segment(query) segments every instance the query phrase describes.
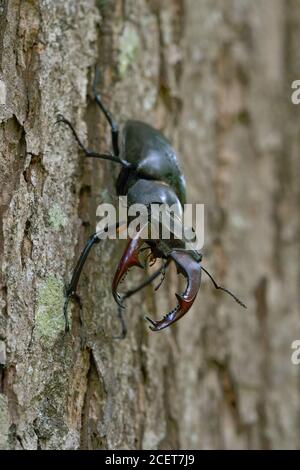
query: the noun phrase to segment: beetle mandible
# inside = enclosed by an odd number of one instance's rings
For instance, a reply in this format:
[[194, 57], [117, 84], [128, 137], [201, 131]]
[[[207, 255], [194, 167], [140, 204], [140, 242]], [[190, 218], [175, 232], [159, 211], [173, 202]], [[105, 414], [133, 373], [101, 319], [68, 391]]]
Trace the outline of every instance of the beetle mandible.
[[[184, 177], [181, 171], [175, 152], [170, 143], [160, 132], [144, 122], [130, 120], [126, 122], [120, 139], [118, 126], [96, 90], [96, 84], [98, 80], [98, 70], [96, 71], [93, 87], [93, 92], [95, 100], [103, 113], [111, 129], [112, 153], [103, 154], [92, 151], [85, 147], [73, 126], [63, 115], [59, 114], [57, 122], [66, 124], [71, 130], [76, 140], [86, 157], [108, 160], [120, 164], [121, 168], [116, 184], [117, 195], [127, 195], [129, 205], [137, 203], [148, 206], [152, 203], [175, 205], [182, 209], [186, 199], [186, 190]], [[118, 312], [122, 327], [121, 338], [126, 336], [126, 327], [122, 314], [124, 300], [133, 295], [161, 275], [162, 279], [156, 289], [160, 286], [165, 275], [167, 266], [171, 261], [175, 262], [178, 272], [183, 274], [187, 281], [187, 286], [183, 294], [176, 294], [178, 302], [175, 308], [158, 321], [145, 317], [150, 323], [150, 330], [157, 331], [164, 329], [177, 321], [188, 312], [195, 300], [200, 286], [202, 270], [210, 277], [216, 289], [221, 289], [233, 297], [241, 306], [246, 307], [231, 291], [218, 285], [210, 274], [202, 265], [202, 252], [188, 249], [184, 240], [179, 240], [172, 237], [168, 240], [145, 240], [141, 238], [141, 230], [129, 241], [117, 268], [112, 284], [112, 291], [114, 298], [118, 305]], [[121, 295], [117, 290], [120, 283], [130, 268], [134, 266], [142, 267], [139, 258], [144, 242], [151, 251], [151, 255], [154, 259], [161, 258], [164, 262], [161, 268], [154, 273], [139, 286]], [[81, 272], [92, 246], [101, 240], [99, 233], [94, 233], [89, 239], [79, 258], [70, 283], [65, 290], [66, 299], [64, 307], [64, 312], [67, 332], [69, 328], [67, 310], [68, 302], [71, 297], [75, 297], [80, 301], [76, 291]], [[124, 227], [118, 222], [117, 228], [120, 232]]]

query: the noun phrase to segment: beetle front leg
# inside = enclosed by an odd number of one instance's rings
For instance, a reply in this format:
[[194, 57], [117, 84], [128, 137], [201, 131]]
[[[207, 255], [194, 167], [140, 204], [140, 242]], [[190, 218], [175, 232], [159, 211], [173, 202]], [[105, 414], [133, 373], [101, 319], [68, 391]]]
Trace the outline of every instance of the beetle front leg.
[[107, 233], [112, 230], [117, 229], [119, 232], [123, 230], [127, 227], [127, 224], [123, 222], [120, 222], [107, 227], [103, 231], [94, 233], [88, 240], [79, 258], [74, 270], [70, 283], [65, 290], [65, 297], [66, 297], [63, 310], [65, 319], [65, 331], [68, 332], [69, 330], [69, 323], [67, 311], [68, 305], [70, 298], [77, 298], [81, 307], [81, 302], [79, 297], [76, 291], [80, 276], [91, 249], [95, 243], [96, 245], [102, 240], [101, 235], [106, 232]]
[[81, 302], [76, 290], [83, 267], [86, 261], [90, 251], [93, 245], [100, 242], [97, 233], [94, 233], [89, 239], [86, 244], [79, 258], [75, 268], [69, 285], [66, 287], [65, 292], [66, 299], [64, 305], [65, 328], [65, 332], [69, 332], [69, 322], [67, 310], [69, 301], [72, 297], [78, 299], [81, 306]]
[[[162, 273], [164, 273], [169, 263], [168, 259], [163, 265], [150, 276], [146, 279], [138, 286], [134, 288], [129, 290], [122, 295], [121, 300], [122, 306], [124, 301], [132, 296], [150, 284]], [[118, 309], [117, 311], [118, 315], [121, 325], [121, 333], [119, 336], [115, 336], [114, 339], [123, 339], [125, 338], [127, 333], [127, 329], [123, 314], [123, 309], [118, 303]], [[159, 286], [156, 286], [155, 289], [156, 291]]]

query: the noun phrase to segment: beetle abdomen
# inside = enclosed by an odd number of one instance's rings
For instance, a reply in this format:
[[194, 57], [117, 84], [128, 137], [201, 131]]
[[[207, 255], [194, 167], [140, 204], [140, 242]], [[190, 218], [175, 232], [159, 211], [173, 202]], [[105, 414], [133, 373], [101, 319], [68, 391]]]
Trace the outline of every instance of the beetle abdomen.
[[149, 125], [139, 121], [130, 120], [126, 122], [123, 132], [122, 137], [121, 158], [135, 165], [134, 169], [122, 169], [119, 176], [117, 184], [117, 194], [126, 194], [131, 186], [139, 179], [146, 179], [164, 182], [170, 186], [176, 193], [182, 205], [184, 204], [186, 199], [185, 182], [174, 150], [167, 139], [158, 131]]

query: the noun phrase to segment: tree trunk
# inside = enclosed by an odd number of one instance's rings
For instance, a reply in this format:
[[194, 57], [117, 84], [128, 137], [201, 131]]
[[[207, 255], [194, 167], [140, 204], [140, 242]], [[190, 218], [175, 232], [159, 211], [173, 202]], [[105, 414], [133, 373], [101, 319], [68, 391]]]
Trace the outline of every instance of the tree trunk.
[[[135, 0], [52, 0], [4, 0], [0, 2], [1, 233], [0, 238], [1, 255], [0, 378], [0, 448], [21, 449], [292, 448], [299, 447], [299, 368], [290, 362], [292, 340], [299, 339], [299, 275], [299, 108], [291, 104], [291, 83], [299, 77], [300, 6], [298, 0], [226, 0]], [[143, 318], [146, 313], [159, 317], [175, 304], [176, 274], [172, 271], [155, 297], [151, 287], [127, 302], [126, 319], [129, 332], [124, 342], [112, 339], [119, 327], [110, 284], [124, 245], [121, 241], [106, 241], [94, 248], [78, 286], [83, 310], [74, 300], [69, 307], [72, 320], [71, 333], [65, 335], [63, 314], [64, 288], [88, 236], [95, 230], [95, 209], [100, 202], [115, 202], [115, 182], [118, 170], [113, 163], [85, 159], [68, 128], [55, 124], [58, 113], [63, 113], [75, 126], [88, 147], [105, 152], [110, 142], [108, 126], [90, 95], [96, 63], [101, 73], [99, 86], [106, 103], [120, 124], [129, 118], [141, 119], [164, 131], [178, 151], [186, 177], [189, 202], [205, 203], [206, 228], [203, 263], [221, 284], [228, 286], [248, 303], [246, 312], [204, 278], [195, 306], [181, 322], [160, 333], [150, 333]], [[140, 280], [139, 272], [130, 274], [132, 286]]]

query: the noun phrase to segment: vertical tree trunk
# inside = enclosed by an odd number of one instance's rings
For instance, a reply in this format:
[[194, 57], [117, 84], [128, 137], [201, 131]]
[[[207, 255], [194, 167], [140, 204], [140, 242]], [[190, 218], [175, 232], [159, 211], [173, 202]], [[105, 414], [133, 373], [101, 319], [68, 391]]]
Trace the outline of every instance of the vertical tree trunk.
[[[297, 0], [264, 0], [260, 2], [231, 0], [137, 0], [64, 0], [3, 0], [0, 4], [0, 80], [1, 158], [0, 245], [1, 249], [0, 384], [0, 447], [17, 449], [196, 448], [299, 448], [299, 370], [290, 361], [292, 340], [300, 338], [298, 289], [299, 271], [299, 182], [299, 109], [290, 102], [290, 85], [300, 71], [299, 42], [300, 9]], [[248, 303], [248, 311], [242, 311], [205, 279], [193, 310], [178, 325], [158, 334], [149, 332], [142, 317], [148, 312], [159, 317], [173, 306], [176, 277], [173, 272], [154, 298], [152, 289], [128, 301], [126, 319], [130, 333], [124, 342], [112, 339], [119, 329], [110, 283], [123, 246], [119, 241], [106, 241], [92, 252], [79, 285], [83, 311], [75, 301], [71, 305], [72, 332], [65, 336], [63, 315], [64, 285], [70, 279], [75, 262], [89, 234], [94, 231], [96, 206], [102, 201], [115, 202], [114, 186], [118, 168], [109, 162], [85, 160], [68, 128], [55, 124], [57, 113], [63, 113], [75, 126], [89, 147], [103, 151], [110, 145], [108, 127], [90, 95], [96, 63], [102, 71], [99, 86], [110, 109], [121, 124], [131, 117], [144, 120], [161, 129], [171, 139], [181, 158], [187, 182], [189, 202], [204, 202], [206, 215], [204, 263], [220, 282], [238, 293]], [[132, 284], [141, 278], [132, 273]]]

